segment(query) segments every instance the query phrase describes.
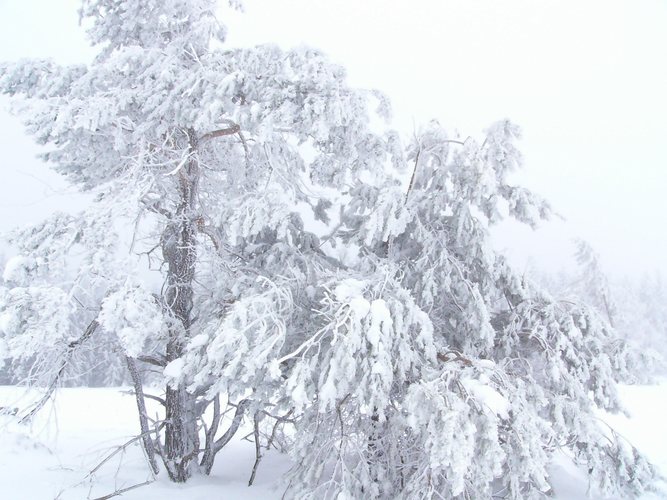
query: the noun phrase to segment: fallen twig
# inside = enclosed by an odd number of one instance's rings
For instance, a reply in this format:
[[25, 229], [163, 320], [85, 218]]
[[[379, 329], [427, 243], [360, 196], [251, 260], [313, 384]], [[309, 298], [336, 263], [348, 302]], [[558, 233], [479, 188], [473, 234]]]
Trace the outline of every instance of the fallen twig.
[[153, 480], [148, 480], [142, 483], [139, 483], [125, 488], [119, 489], [109, 494], [93, 499], [91, 500], [107, 500], [116, 496], [122, 495], [122, 494], [134, 489], [150, 484], [155, 481]]

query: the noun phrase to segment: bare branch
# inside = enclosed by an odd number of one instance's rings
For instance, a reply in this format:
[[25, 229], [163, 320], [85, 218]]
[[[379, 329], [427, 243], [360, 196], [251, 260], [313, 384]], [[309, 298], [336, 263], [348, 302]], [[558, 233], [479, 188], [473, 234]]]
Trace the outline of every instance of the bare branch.
[[250, 400], [245, 399], [238, 403], [232, 422], [226, 432], [219, 439], [215, 441], [212, 447], [214, 454], [224, 447], [232, 438], [236, 433], [242, 421], [246, 410], [250, 403]]
[[143, 387], [133, 358], [126, 356], [125, 359], [133, 383], [138, 411], [139, 413], [140, 427], [142, 434], [142, 444], [153, 473], [157, 475], [159, 470], [155, 457], [155, 451], [152, 439], [150, 438], [147, 417]]
[[197, 228], [200, 233], [208, 236], [212, 243], [216, 251], [220, 254], [222, 254], [222, 245], [219, 236], [216, 232], [214, 228], [205, 224], [201, 216], [197, 221]]
[[136, 359], [139, 361], [160, 367], [164, 367], [168, 364], [164, 356], [138, 356]]
[[229, 128], [219, 129], [205, 134], [198, 139], [198, 144], [208, 140], [219, 137], [232, 135], [237, 134], [241, 131], [239, 124], [232, 124]]
[[107, 495], [93, 499], [94, 500], [107, 500], [116, 496], [119, 496], [127, 492], [137, 488], [151, 484], [155, 480], [149, 480], [142, 483], [139, 483], [125, 488], [119, 489]]
[[[421, 143], [416, 154], [415, 159], [413, 170], [411, 177], [406, 194], [405, 199], [405, 203], [407, 203], [410, 193], [414, 187], [414, 183], [417, 171], [419, 164], [420, 153], [422, 152]], [[466, 142], [452, 139], [448, 139], [443, 141], [443, 142], [447, 143], [451, 143], [464, 146]]]
[[150, 399], [155, 401], [159, 403], [163, 406], [166, 406], [166, 401], [162, 398], [161, 397], [150, 394], [148, 394], [144, 393], [144, 397], [147, 399]]
[[458, 361], [462, 362], [466, 366], [472, 366], [473, 362], [468, 358], [464, 356], [458, 351], [451, 350], [445, 353], [437, 353], [437, 358], [439, 361], [446, 362]]
[[[166, 404], [165, 399], [158, 396], [150, 394], [144, 393], [143, 396], [146, 399], [150, 399], [155, 401], [159, 403], [163, 406], [167, 405]], [[129, 391], [123, 391], [123, 394], [127, 394], [129, 395], [136, 396], [136, 392], [131, 390], [127, 390]]]
[[231, 256], [245, 262], [247, 261], [246, 257], [235, 252], [227, 245], [223, 241], [217, 229], [213, 226], [206, 224], [204, 218], [201, 216], [196, 219], [197, 229], [200, 233], [206, 235], [211, 241], [216, 251], [220, 255], [224, 257]]
[[165, 209], [160, 205], [158, 201], [154, 201], [150, 203], [146, 200], [140, 200], [141, 204], [148, 210], [154, 213], [162, 215], [170, 220], [174, 215], [169, 211]]
[[411, 191], [412, 191], [417, 171], [419, 164], [419, 160], [421, 152], [421, 145], [420, 147], [416, 154], [415, 159], [413, 170], [409, 184], [407, 190], [405, 198], [405, 203], [407, 203]]
[[216, 395], [213, 401], [214, 405], [213, 411], [213, 415], [210, 428], [205, 431], [205, 449], [202, 458], [199, 465], [204, 468], [204, 473], [208, 475], [211, 471], [216, 453], [213, 452], [214, 439], [218, 429], [221, 417], [219, 396]]
[[253, 429], [255, 449], [255, 461], [252, 470], [251, 475], [249, 479], [248, 486], [252, 486], [254, 481], [259, 464], [262, 458], [261, 448], [260, 441], [259, 424], [260, 420], [259, 416], [259, 412], [256, 412], [253, 419]]
[[134, 443], [142, 439], [147, 435], [155, 433], [159, 433], [160, 429], [166, 424], [163, 422], [153, 430], [149, 430], [146, 434], [140, 434], [132, 438], [123, 444], [117, 447], [86, 475], [84, 479], [86, 479], [92, 476], [106, 463], [112, 458], [119, 453], [125, 450], [129, 446]]
[[242, 132], [239, 127], [239, 131], [238, 129], [237, 134], [238, 135], [243, 147], [246, 166], [246, 167], [249, 171], [250, 167], [250, 154], [248, 146], [245, 138]]
[[268, 440], [266, 445], [266, 449], [269, 450], [273, 444], [277, 431], [278, 427], [282, 422], [282, 424], [287, 423], [294, 423], [295, 421], [289, 418], [294, 412], [294, 408], [292, 408], [286, 415], [277, 417], [270, 415], [271, 417], [277, 419], [274, 425], [270, 436]]

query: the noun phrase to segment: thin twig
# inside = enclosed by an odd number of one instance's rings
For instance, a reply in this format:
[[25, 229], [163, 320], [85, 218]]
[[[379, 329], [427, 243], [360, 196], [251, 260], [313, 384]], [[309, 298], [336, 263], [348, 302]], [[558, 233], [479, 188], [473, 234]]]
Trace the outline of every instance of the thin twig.
[[[163, 406], [167, 406], [166, 405], [165, 399], [158, 396], [150, 394], [145, 393], [143, 394], [144, 398], [153, 400], [159, 403]], [[136, 396], [136, 392], [131, 390], [127, 390], [129, 391], [124, 391], [121, 393], [129, 395]]]
[[[144, 438], [144, 433], [139, 435], [135, 436], [126, 442], [122, 445], [118, 446], [115, 450], [108, 455], [84, 477], [84, 480], [92, 476], [106, 463], [112, 458], [119, 453], [125, 450], [129, 446], [134, 443]], [[158, 432], [165, 424], [163, 422], [153, 430], [150, 430], [146, 433], [149, 435], [153, 433]]]
[[140, 483], [124, 488], [115, 491], [107, 495], [93, 499], [94, 500], [107, 500], [114, 497], [119, 496], [131, 490], [150, 484], [155, 481], [153, 478], [152, 480], [148, 480], [142, 483]]
[[287, 422], [293, 422], [295, 421], [289, 418], [294, 412], [294, 407], [284, 416], [280, 417], [276, 417], [269, 415], [277, 420], [276, 421], [273, 427], [272, 432], [267, 442], [266, 449], [269, 450], [273, 444], [279, 424]]

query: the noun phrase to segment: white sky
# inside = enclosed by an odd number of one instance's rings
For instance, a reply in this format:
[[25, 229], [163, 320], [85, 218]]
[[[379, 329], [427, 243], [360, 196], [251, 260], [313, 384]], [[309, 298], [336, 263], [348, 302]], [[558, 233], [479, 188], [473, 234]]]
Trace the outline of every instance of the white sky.
[[[381, 89], [393, 99], [396, 126], [406, 133], [432, 117], [465, 135], [476, 135], [495, 120], [507, 117], [524, 128], [525, 171], [516, 178], [550, 200], [567, 222], [553, 222], [537, 232], [506, 225], [498, 236], [499, 243], [521, 261], [531, 256], [538, 266], [556, 270], [572, 257], [571, 236], [585, 237], [601, 254], [608, 270], [622, 274], [657, 269], [667, 272], [667, 148], [663, 146], [667, 132], [667, 2], [663, 0], [247, 0], [244, 15], [222, 9], [222, 20], [230, 27], [229, 44], [278, 43], [285, 47], [301, 44], [317, 47], [348, 68], [349, 79], [354, 85]], [[64, 63], [83, 61], [92, 54], [77, 23], [77, 0], [0, 0], [0, 60], [51, 56]], [[72, 196], [33, 158], [36, 148], [22, 134], [17, 120], [4, 113], [0, 115], [0, 134], [2, 181], [0, 185], [0, 230], [38, 218], [54, 208], [73, 205]]]

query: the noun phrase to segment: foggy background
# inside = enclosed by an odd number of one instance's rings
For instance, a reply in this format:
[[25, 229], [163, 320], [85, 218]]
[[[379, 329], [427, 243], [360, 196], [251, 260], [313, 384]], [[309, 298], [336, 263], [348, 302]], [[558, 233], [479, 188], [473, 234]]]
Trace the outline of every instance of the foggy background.
[[[506, 117], [521, 126], [525, 135], [520, 144], [526, 166], [515, 179], [547, 198], [565, 221], [555, 220], [535, 231], [509, 223], [495, 231], [496, 241], [520, 265], [531, 264], [554, 272], [572, 261], [571, 237], [586, 238], [601, 255], [606, 271], [619, 276], [667, 269], [667, 197], [667, 147], [667, 3], [663, 0], [540, 0], [362, 0], [245, 0], [245, 14], [222, 7], [220, 19], [229, 29], [228, 45], [276, 43], [286, 48], [302, 44], [318, 48], [347, 68], [351, 85], [382, 90], [392, 99], [395, 126], [406, 136], [433, 117], [451, 131], [478, 137], [490, 123]], [[55, 209], [74, 209], [84, 201], [34, 157], [39, 150], [23, 133], [19, 120], [6, 112], [10, 101], [0, 97], [0, 231], [38, 220]], [[0, 0], [0, 62], [25, 57], [52, 57], [65, 64], [88, 61], [96, 51], [87, 46], [85, 32], [78, 26], [78, 0]]]

